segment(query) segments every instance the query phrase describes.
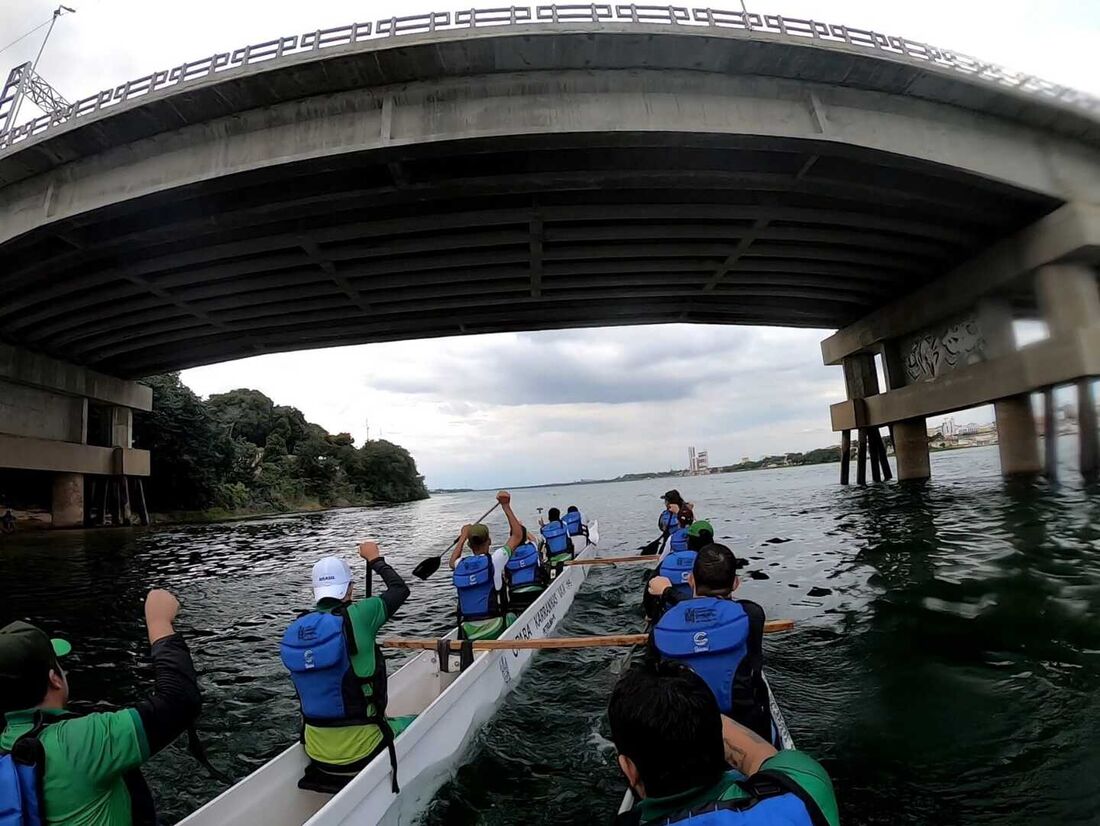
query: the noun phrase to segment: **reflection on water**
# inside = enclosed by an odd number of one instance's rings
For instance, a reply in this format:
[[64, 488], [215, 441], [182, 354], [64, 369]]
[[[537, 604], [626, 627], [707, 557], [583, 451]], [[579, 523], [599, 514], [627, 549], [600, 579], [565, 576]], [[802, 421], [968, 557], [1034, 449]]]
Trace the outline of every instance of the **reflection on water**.
[[[688, 479], [679, 486], [727, 542], [750, 561], [744, 591], [774, 615], [796, 618], [797, 631], [767, 640], [770, 675], [798, 744], [822, 759], [835, 779], [846, 823], [1067, 823], [1100, 821], [1100, 751], [1093, 742], [1100, 723], [1100, 495], [1070, 484], [1007, 486], [998, 478], [996, 448], [935, 455], [932, 484], [840, 489], [835, 465]], [[295, 703], [276, 651], [282, 628], [307, 601], [308, 567], [324, 552], [353, 553], [356, 540], [376, 536], [401, 573], [425, 555], [446, 547], [458, 526], [491, 505], [491, 494], [471, 492], [403, 506], [131, 533], [106, 531], [25, 537], [0, 545], [0, 622], [24, 616], [74, 640], [72, 686], [77, 697], [117, 705], [148, 687], [149, 672], [142, 664], [141, 596], [154, 584], [172, 588], [184, 602], [181, 627], [191, 641], [208, 700], [201, 726], [214, 762], [240, 777], [284, 748], [296, 735]], [[543, 652], [495, 719], [484, 728], [454, 780], [436, 796], [425, 819], [428, 824], [603, 823], [622, 793], [603, 717], [617, 651]], [[577, 504], [600, 521], [603, 553], [630, 552], [653, 537], [662, 484], [658, 481], [516, 492], [517, 511], [533, 525], [536, 506]], [[568, 635], [638, 630], [637, 566], [594, 569], [561, 630]], [[149, 775], [168, 819], [183, 815], [217, 791], [179, 746], [155, 760]], [[414, 582], [412, 599], [393, 622], [395, 632], [437, 635], [453, 620], [449, 580], [442, 572], [427, 583]], [[503, 535], [499, 513], [491, 524]]]

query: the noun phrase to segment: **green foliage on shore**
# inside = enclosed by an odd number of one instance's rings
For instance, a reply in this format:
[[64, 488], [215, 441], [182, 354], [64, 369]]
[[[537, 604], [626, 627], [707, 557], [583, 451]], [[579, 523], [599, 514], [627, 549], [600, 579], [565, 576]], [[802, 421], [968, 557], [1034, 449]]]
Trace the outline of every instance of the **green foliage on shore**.
[[153, 390], [153, 412], [135, 416], [135, 446], [152, 451], [152, 474], [146, 489], [150, 509], [159, 512], [219, 509], [226, 512], [305, 509], [382, 502], [401, 502], [427, 498], [428, 493], [412, 456], [403, 448], [384, 440], [372, 441], [356, 449], [350, 433], [330, 434], [323, 428], [308, 421], [297, 408], [278, 405], [258, 390], [238, 389], [203, 400], [181, 382], [177, 372], [143, 379]]

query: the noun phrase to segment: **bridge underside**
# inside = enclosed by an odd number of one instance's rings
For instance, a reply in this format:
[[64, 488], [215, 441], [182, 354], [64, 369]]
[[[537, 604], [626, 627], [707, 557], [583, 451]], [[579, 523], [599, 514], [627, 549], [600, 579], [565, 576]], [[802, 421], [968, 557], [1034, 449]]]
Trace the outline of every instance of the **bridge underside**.
[[50, 225], [5, 245], [0, 253], [0, 320], [6, 341], [119, 376], [135, 376], [269, 352], [396, 339], [578, 326], [683, 322], [838, 328], [927, 282], [1057, 206], [1056, 200], [928, 163], [822, 142], [675, 134], [605, 134], [462, 141], [371, 151], [271, 167], [128, 201]]

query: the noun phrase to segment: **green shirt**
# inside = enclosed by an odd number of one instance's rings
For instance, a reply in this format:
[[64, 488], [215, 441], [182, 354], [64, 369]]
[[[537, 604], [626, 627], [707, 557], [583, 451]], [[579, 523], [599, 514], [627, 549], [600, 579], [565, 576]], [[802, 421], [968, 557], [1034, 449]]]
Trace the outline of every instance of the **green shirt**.
[[[377, 725], [359, 725], [336, 727], [315, 727], [307, 724], [304, 728], [304, 747], [307, 754], [316, 761], [339, 766], [350, 764], [363, 759], [374, 753], [382, 745], [382, 734]], [[377, 633], [387, 619], [385, 605], [379, 597], [369, 597], [350, 604], [346, 608], [357, 650], [350, 658], [353, 671], [360, 677], [366, 678], [374, 674], [376, 666], [375, 648]], [[318, 604], [316, 610], [330, 612], [341, 603], [336, 600], [325, 599]], [[364, 697], [372, 697], [370, 684], [363, 684]], [[368, 714], [374, 713], [373, 705], [368, 705]]]
[[[816, 804], [830, 826], [839, 826], [839, 814], [834, 792], [830, 779], [822, 766], [806, 753], [795, 750], [783, 750], [763, 762], [760, 770], [785, 776], [803, 789]], [[717, 783], [709, 787], [696, 788], [680, 794], [661, 798], [648, 798], [637, 804], [636, 809], [640, 816], [639, 823], [643, 824], [716, 801], [731, 801], [748, 798], [749, 794], [736, 783], [744, 777], [740, 772], [730, 771]]]
[[[128, 826], [132, 821], [130, 795], [123, 779], [125, 773], [138, 767], [149, 758], [149, 748], [138, 712], [133, 708], [114, 712], [97, 713], [48, 724], [39, 735], [45, 754], [44, 805], [49, 825], [54, 826]], [[0, 748], [10, 749], [17, 738], [33, 727], [35, 709], [7, 713], [5, 717], [6, 726], [0, 736]], [[41, 710], [44, 717], [57, 716], [64, 712], [54, 710]]]

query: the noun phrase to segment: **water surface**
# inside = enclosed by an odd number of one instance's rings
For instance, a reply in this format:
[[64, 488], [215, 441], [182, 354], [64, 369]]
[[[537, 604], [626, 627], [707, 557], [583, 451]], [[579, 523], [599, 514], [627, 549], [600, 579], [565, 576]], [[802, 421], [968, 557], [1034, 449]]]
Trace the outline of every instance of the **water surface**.
[[[768, 671], [798, 745], [821, 759], [833, 776], [847, 824], [1100, 823], [1100, 565], [1100, 492], [1083, 490], [1067, 466], [1064, 486], [1007, 485], [998, 477], [996, 447], [934, 455], [931, 484], [841, 488], [836, 464], [676, 480], [681, 491], [749, 565], [742, 594], [764, 605], [770, 617], [794, 617], [798, 630], [767, 640]], [[407, 505], [192, 527], [25, 535], [0, 541], [0, 623], [24, 617], [73, 640], [70, 680], [75, 697], [104, 706], [125, 703], [149, 688], [140, 600], [150, 586], [169, 587], [185, 604], [179, 625], [191, 643], [207, 699], [200, 728], [215, 764], [240, 777], [293, 742], [298, 726], [292, 689], [278, 660], [278, 638], [295, 613], [308, 605], [308, 566], [326, 552], [353, 554], [358, 539], [375, 537], [402, 574], [426, 553], [446, 546], [458, 526], [490, 507], [492, 494], [467, 492]], [[611, 818], [622, 792], [604, 717], [614, 650], [541, 653], [495, 719], [481, 731], [453, 781], [440, 790], [425, 817], [426, 824], [599, 823]], [[516, 491], [516, 511], [533, 525], [537, 506], [576, 504], [601, 521], [602, 553], [629, 553], [652, 538], [666, 480]], [[640, 630], [636, 566], [594, 569], [560, 630], [568, 635]], [[154, 760], [147, 772], [166, 820], [177, 820], [220, 790], [193, 765], [180, 744]], [[413, 596], [391, 625], [394, 632], [435, 636], [449, 628], [454, 608], [446, 575], [413, 582]], [[489, 523], [503, 536], [500, 514]]]

